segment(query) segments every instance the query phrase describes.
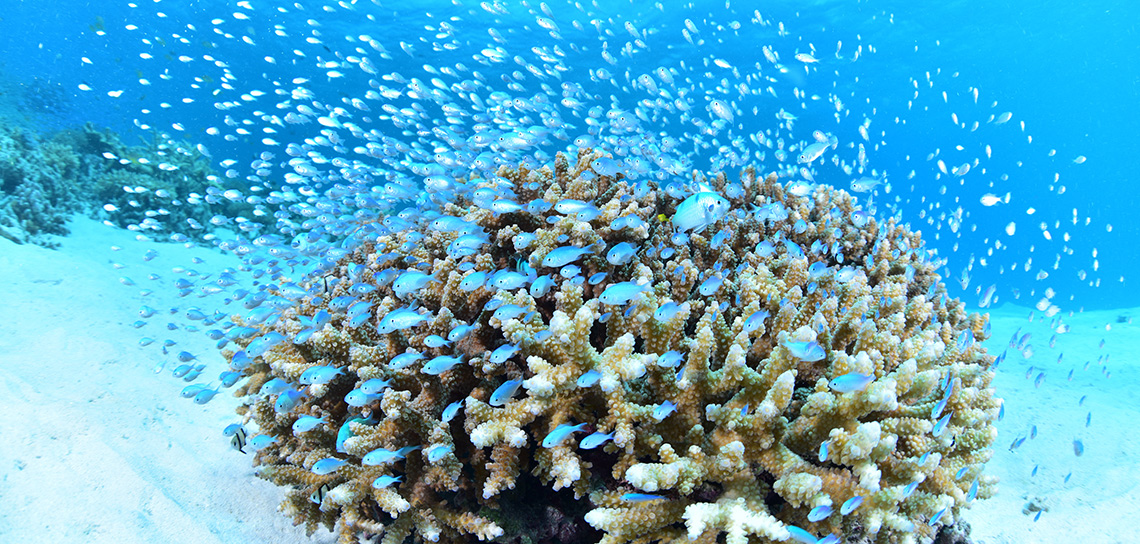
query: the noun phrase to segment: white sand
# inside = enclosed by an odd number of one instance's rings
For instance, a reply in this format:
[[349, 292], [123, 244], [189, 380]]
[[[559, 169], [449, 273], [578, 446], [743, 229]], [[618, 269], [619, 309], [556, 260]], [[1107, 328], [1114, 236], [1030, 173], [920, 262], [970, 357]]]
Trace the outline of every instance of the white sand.
[[[170, 376], [171, 365], [158, 375], [151, 370], [163, 359], [157, 345], [138, 347], [141, 336], [179, 341], [171, 353], [187, 349], [209, 365], [197, 384], [215, 379], [224, 365], [203, 334], [165, 330], [166, 319], [156, 315], [142, 330], [130, 327], [143, 303], [160, 310], [219, 304], [216, 299], [177, 298], [171, 285], [175, 265], [213, 272], [237, 261], [206, 249], [187, 250], [171, 243], [155, 246], [134, 241], [132, 234], [77, 217], [58, 251], [0, 241], [0, 371], [6, 404], [0, 419], [0, 456], [5, 475], [0, 490], [0, 542], [113, 542], [117, 543], [324, 542], [333, 540], [323, 529], [311, 539], [275, 510], [283, 491], [253, 476], [249, 457], [232, 450], [220, 430], [234, 420], [235, 399], [223, 393], [203, 407], [177, 395], [186, 383]], [[992, 312], [994, 334], [988, 349], [1000, 353], [1017, 327], [1032, 334], [1036, 354], [1030, 363], [1012, 350], [995, 383], [1008, 406], [989, 471], [1003, 478], [998, 497], [978, 503], [967, 515], [977, 541], [986, 543], [1073, 542], [1134, 542], [1131, 515], [1140, 512], [1140, 471], [1136, 471], [1137, 369], [1128, 349], [1140, 343], [1140, 325], [1115, 323], [1118, 312], [1084, 313], [1065, 319], [1073, 331], [1059, 336], [1056, 349], [1048, 349], [1048, 322], [1027, 320], [1030, 309], [1006, 305]], [[1034, 497], [1050, 508], [1037, 523], [1020, 511]], [[1034, 423], [1040, 434], [1012, 454], [1007, 449], [1014, 438], [1027, 433]], [[1024, 376], [1030, 364], [1046, 369], [1048, 377], [1038, 389]], [[1105, 377], [1095, 358], [1109, 352], [1111, 379]], [[1072, 439], [1082, 439], [1087, 450], [1080, 459], [1073, 454]], [[144, 263], [142, 254], [156, 246], [160, 257]], [[139, 284], [131, 288], [118, 282], [125, 275]], [[1092, 427], [1085, 428], [1085, 414], [1093, 412]], [[146, 298], [138, 294], [145, 287], [156, 291]], [[1080, 395], [1089, 395], [1084, 407], [1076, 406]], [[1072, 367], [1077, 369], [1070, 383], [1064, 378]], [[1041, 466], [1036, 477], [1028, 475], [1034, 464]], [[1067, 485], [1061, 480], [1069, 470], [1074, 474]], [[1088, 371], [1080, 370], [1086, 360], [1093, 360]], [[1065, 351], [1064, 362], [1056, 363], [1058, 352]], [[207, 261], [191, 265], [192, 255]], [[112, 261], [128, 265], [116, 271]]]
[[[981, 503], [966, 514], [976, 540], [990, 544], [1052, 542], [1135, 543], [1135, 516], [1140, 510], [1140, 465], [1136, 456], [1140, 443], [1135, 429], [1140, 419], [1140, 397], [1135, 390], [1140, 377], [1134, 352], [1140, 344], [1140, 323], [1117, 323], [1117, 316], [1134, 315], [1140, 319], [1140, 310], [1122, 310], [1059, 314], [1071, 330], [1057, 336], [1055, 348], [1049, 348], [1051, 320], [1027, 307], [1005, 305], [991, 312], [993, 336], [986, 346], [994, 354], [1008, 348], [1013, 331], [1030, 332], [1035, 353], [1029, 361], [1011, 348], [994, 381], [1000, 396], [1006, 400], [1006, 418], [998, 424], [1000, 434], [987, 472], [1000, 476], [999, 496]], [[1032, 500], [1048, 507], [1037, 522], [1021, 511]], [[1008, 449], [1016, 437], [1028, 435], [1033, 424], [1038, 427], [1037, 439], [1027, 440], [1013, 454]], [[1073, 439], [1082, 440], [1086, 451], [1079, 458], [1074, 454]], [[1047, 379], [1038, 387], [1034, 386], [1035, 377], [1044, 369]], [[1108, 365], [1098, 364], [1098, 358], [1108, 354]], [[1092, 412], [1091, 426], [1085, 428], [1086, 416]], [[1062, 483], [1068, 472], [1073, 474], [1068, 483]], [[1081, 396], [1087, 396], [1083, 406], [1077, 406]], [[1038, 465], [1038, 474], [1031, 477], [1033, 466]], [[1066, 376], [1075, 368], [1071, 382]], [[1030, 365], [1035, 367], [1027, 379]]]
[[[158, 246], [160, 257], [145, 263], [141, 257], [150, 245], [134, 241], [131, 232], [110, 229], [83, 217], [71, 222], [72, 235], [61, 239], [62, 247], [56, 251], [0, 240], [0, 388], [6, 402], [0, 420], [0, 457], [5, 478], [0, 487], [0, 542], [224, 543], [271, 542], [310, 542], [301, 529], [275, 510], [284, 491], [254, 476], [249, 457], [232, 450], [220, 429], [235, 420], [236, 399], [221, 392], [210, 404], [198, 405], [177, 395], [187, 383], [170, 375], [171, 365], [159, 375], [151, 370], [162, 359], [159, 343], [167, 337], [177, 341], [172, 353], [186, 349], [209, 365], [196, 384], [215, 380], [224, 365], [205, 335], [165, 330], [166, 319], [156, 316], [142, 329], [131, 328], [143, 303], [160, 310], [199, 304], [193, 296], [181, 300], [174, 294], [172, 266], [191, 266], [192, 254], [206, 260], [199, 270], [215, 270], [237, 262], [213, 251], [187, 250], [171, 243]], [[142, 335], [160, 341], [144, 349], [137, 344]], [[129, 288], [119, 282], [121, 275], [131, 277], [139, 285]], [[331, 535], [322, 531], [312, 541], [333, 541]], [[138, 295], [142, 287], [156, 290], [146, 298]], [[129, 265], [120, 271], [111, 266], [112, 260]], [[149, 273], [161, 274], [163, 281], [148, 281]], [[125, 248], [112, 253], [112, 244]]]

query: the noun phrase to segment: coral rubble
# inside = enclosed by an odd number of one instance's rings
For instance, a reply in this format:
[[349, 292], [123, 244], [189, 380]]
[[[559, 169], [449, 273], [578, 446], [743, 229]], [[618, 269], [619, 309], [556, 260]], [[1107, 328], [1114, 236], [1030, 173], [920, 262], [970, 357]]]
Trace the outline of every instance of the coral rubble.
[[[280, 510], [311, 531], [324, 524], [347, 543], [369, 534], [395, 544], [412, 535], [431, 541], [505, 540], [563, 542], [776, 542], [804, 532], [880, 542], [927, 542], [975, 499], [991, 496], [997, 479], [984, 474], [1000, 404], [991, 385], [993, 358], [978, 343], [989, 335], [988, 321], [948, 296], [936, 270], [940, 264], [905, 225], [869, 216], [845, 191], [743, 172], [738, 182], [724, 176], [667, 184], [627, 178], [599, 167], [602, 151], [580, 150], [575, 162], [560, 154], [543, 169], [501, 168], [496, 176], [453, 181], [449, 195], [428, 194], [414, 207], [384, 219], [360, 214], [351, 249], [323, 247], [317, 271], [292, 279], [283, 271], [261, 302], [276, 312], [254, 310], [229, 331], [231, 366], [251, 378], [238, 390], [246, 423], [256, 425], [258, 475], [289, 489]], [[297, 432], [293, 425], [303, 416], [320, 417], [323, 425]]]

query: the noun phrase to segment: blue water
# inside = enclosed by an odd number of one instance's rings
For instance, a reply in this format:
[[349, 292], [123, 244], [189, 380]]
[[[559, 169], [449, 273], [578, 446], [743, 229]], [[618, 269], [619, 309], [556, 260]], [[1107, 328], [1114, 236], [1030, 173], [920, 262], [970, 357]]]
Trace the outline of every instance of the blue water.
[[[834, 63], [808, 75], [799, 73], [776, 85], [783, 101], [797, 82], [809, 93], [838, 92], [852, 112], [836, 132], [843, 142], [857, 140], [857, 117], [873, 118], [872, 132], [886, 129], [885, 146], [869, 153], [871, 166], [888, 173], [904, 219], [927, 231], [927, 240], [943, 254], [972, 252], [980, 259], [997, 238], [1007, 247], [990, 258], [991, 266], [974, 266], [968, 294], [973, 298], [976, 287], [998, 284], [998, 300], [1043, 284], [1033, 279], [1041, 267], [1050, 273], [1047, 284], [1080, 308], [1127, 307], [1140, 301], [1128, 282], [1133, 268], [1129, 241], [1137, 231], [1129, 147], [1140, 116], [1140, 67], [1130, 60], [1140, 43], [1135, 24], [1140, 7], [1131, 2], [962, 2], [915, 5], [908, 2], [766, 2], [762, 17], [787, 24], [787, 37], [736, 37], [725, 31], [726, 46], [717, 48], [710, 30], [706, 46], [693, 47], [679, 36], [685, 18], [726, 23], [736, 18], [749, 29], [750, 7], [700, 3], [663, 13], [643, 3], [600, 2], [599, 14], [609, 17], [637, 13], [642, 26], [663, 29], [668, 45], [652, 44], [652, 54], [623, 58], [621, 68], [597, 62], [597, 31], [579, 32], [563, 24], [568, 41], [580, 39], [593, 50], [578, 59], [616, 72], [628, 66], [635, 75], [684, 58], [693, 61], [712, 51], [738, 67], [764, 60], [758, 46], [767, 42], [783, 52], [782, 61], [793, 66], [789, 53], [813, 43], [826, 53], [842, 40], [848, 57], [856, 43], [872, 44], [877, 50], [854, 63]], [[190, 76], [220, 76], [221, 70], [200, 59], [186, 64], [161, 57], [209, 54], [227, 63], [241, 81], [271, 93], [265, 78], [283, 81], [305, 76], [319, 97], [367, 88], [363, 74], [354, 69], [332, 82], [313, 66], [318, 50], [302, 60], [289, 53], [298, 37], [282, 38], [270, 34], [271, 24], [303, 29], [303, 18], [318, 17], [327, 43], [341, 46], [341, 35], [367, 33], [383, 41], [395, 59], [380, 68], [415, 75], [423, 64], [472, 63], [465, 53], [435, 53], [419, 39], [421, 27], [455, 11], [465, 40], [483, 40], [490, 16], [473, 2], [458, 11], [448, 2], [421, 2], [385, 9], [362, 1], [356, 11], [310, 9], [280, 15], [270, 6], [257, 6], [254, 21], [235, 21], [227, 17], [237, 6], [211, 2], [143, 3], [132, 9], [121, 3], [75, 3], [62, 10], [58, 2], [14, 2], [3, 16], [3, 70], [9, 85], [46, 87], [27, 104], [37, 126], [50, 130], [90, 122], [127, 134], [137, 130], [133, 118], [170, 132], [170, 123], [181, 122], [186, 130], [180, 136], [217, 148], [222, 143], [202, 133], [221, 119], [205, 92], [186, 87]], [[967, 216], [960, 237], [945, 234], [935, 241], [916, 216], [924, 198], [963, 207]], [[939, 148], [948, 165], [979, 156], [985, 143], [996, 149], [985, 175], [968, 175], [966, 187], [956, 187], [951, 179], [934, 180], [937, 170], [924, 157]], [[555, 44], [521, 7], [495, 27], [522, 26], [507, 41]], [[801, 131], [836, 126], [827, 108], [817, 107], [800, 118]], [[250, 29], [257, 46], [217, 37], [208, 21], [216, 16], [230, 20], [220, 27], [239, 35]], [[986, 208], [977, 203], [981, 194], [1012, 192], [1011, 205]], [[226, 156], [247, 154], [261, 149], [256, 139], [227, 144]], [[140, 39], [175, 33], [191, 43], [147, 46]], [[746, 132], [772, 127], [771, 112], [742, 120]], [[609, 84], [592, 85], [584, 73], [569, 77], [604, 95], [623, 94]], [[953, 126], [949, 114], [984, 122], [976, 133]], [[362, 21], [365, 13], [399, 15], [399, 25]], [[986, 115], [1010, 111], [1014, 118], [1004, 126], [985, 125]], [[1032, 271], [1009, 271], [1011, 261], [1022, 263], [1033, 246]], [[914, 90], [911, 78], [919, 79], [923, 92], [910, 110], [905, 107]], [[401, 39], [420, 49], [414, 59], [399, 50]], [[1049, 189], [1057, 172], [1066, 190], [1062, 196]], [[1014, 238], [1000, 232], [1011, 219], [1019, 224]], [[847, 177], [822, 175], [819, 180], [845, 186]], [[1054, 242], [1041, 238], [1041, 221], [1050, 225]], [[957, 275], [966, 263], [958, 257], [948, 270]], [[977, 106], [968, 95], [971, 86], [981, 90]], [[107, 34], [95, 35], [96, 18], [102, 19]], [[630, 37], [623, 33], [611, 40], [617, 48]], [[170, 81], [158, 79], [156, 67], [169, 71]], [[260, 60], [266, 54], [281, 59], [275, 66]], [[106, 90], [124, 90], [117, 100], [105, 95]], [[136, 82], [142, 73], [153, 83], [144, 87]], [[962, 144], [968, 150], [955, 156], [951, 146]], [[1080, 154], [1089, 158], [1083, 165], [1070, 162]], [[1068, 244], [1058, 240], [1066, 230], [1073, 236]], [[933, 73], [934, 88], [927, 87], [925, 73]], [[775, 99], [764, 104], [773, 111], [781, 106]], [[149, 51], [157, 58], [145, 61], [138, 56]], [[179, 104], [184, 96], [198, 99], [193, 104]], [[949, 104], [940, 100], [943, 90], [952, 96]], [[290, 132], [284, 131], [276, 140], [287, 143]], [[156, 105], [165, 101], [175, 105], [166, 111]], [[268, 110], [272, 94], [258, 103]], [[1100, 270], [1092, 270], [1094, 247]], [[1079, 269], [1089, 274], [1083, 282], [1076, 277]], [[1052, 270], [1057, 253], [1067, 253]], [[97, 90], [78, 91], [81, 82]], [[145, 106], [155, 113], [140, 117]], [[1079, 225], [1071, 224], [1075, 207]], [[217, 47], [202, 48], [207, 39]]]
[[[286, 125], [273, 134], [259, 133], [226, 141], [206, 133], [211, 126], [226, 129], [224, 117], [255, 118], [254, 111], [277, 113], [275, 90], [306, 86], [323, 102], [339, 105], [342, 97], [362, 97], [371, 76], [349, 66], [341, 78], [330, 79], [316, 63], [338, 59], [331, 51], [352, 51], [342, 37], [368, 34], [382, 43], [394, 60], [378, 61], [379, 73], [431, 79], [422, 66], [468, 65], [502, 88], [501, 76], [522, 70], [527, 97], [540, 92], [539, 83], [559, 86], [557, 78], [536, 79], [513, 61], [484, 67], [470, 58], [490, 42], [487, 27], [499, 29], [509, 52], [533, 60], [532, 46], [562, 47], [573, 70], [562, 77], [601, 97], [594, 104], [632, 109], [647, 95], [590, 79], [587, 67], [637, 75], [684, 62], [716, 76], [702, 81], [705, 93], [722, 79], [736, 86], [731, 70], [702, 64], [713, 57], [749, 73], [756, 62], [776, 80], [750, 83], [761, 94], [744, 101], [733, 132], [772, 163], [772, 151], [747, 141], [747, 135], [774, 128], [781, 108], [797, 115], [795, 137], [809, 141], [814, 129], [832, 131], [841, 143], [836, 153], [852, 161], [851, 143], [867, 145], [868, 171], [885, 172], [892, 189], [871, 199], [879, 215], [897, 214], [923, 233], [928, 245], [947, 260], [944, 276], [953, 293], [976, 305], [979, 290], [995, 284], [997, 300], [1031, 307], [1051, 287], [1054, 303], [1065, 311], [1124, 308], [1140, 305], [1133, 245], [1140, 232], [1133, 165], [1140, 116], [1139, 3], [1118, 1], [1070, 2], [762, 2], [761, 16], [773, 25], [754, 26], [751, 3], [695, 2], [661, 11], [648, 3], [598, 1], [591, 17], [604, 20], [617, 65], [601, 61], [599, 32], [571, 5], [553, 8], [565, 40], [555, 41], [520, 4], [497, 21], [475, 2], [381, 2], [356, 2], [354, 10], [324, 10], [317, 4], [279, 14], [268, 2], [250, 12], [231, 2], [140, 2], [133, 8], [122, 2], [10, 1], [0, 16], [0, 77], [7, 92], [20, 95], [13, 117], [44, 133], [89, 123], [113, 129], [129, 140], [134, 135], [149, 138], [148, 126], [208, 148], [216, 161], [233, 157], [237, 179], [251, 175], [249, 160], [269, 147], [260, 138], [271, 137], [282, 145], [316, 135], [317, 125]], [[225, 72], [202, 55], [224, 62], [237, 79], [221, 99], [241, 101], [240, 94], [256, 89], [268, 94], [231, 111], [218, 110], [213, 94]], [[462, 46], [458, 51], [432, 51], [433, 28], [453, 15]], [[632, 38], [621, 26], [627, 20], [650, 30], [649, 51], [623, 57], [618, 50]], [[674, 119], [641, 122], [640, 130], [685, 140], [695, 128]], [[693, 168], [736, 170], [751, 159], [728, 164], [714, 160], [719, 143], [691, 154]], [[813, 170], [816, 181], [846, 188], [852, 177], [828, 162]], [[952, 167], [977, 159], [980, 163], [962, 178], [938, 172], [937, 159]], [[687, 18], [697, 22], [704, 45], [689, 44], [680, 33]], [[790, 70], [779, 74], [760, 51], [770, 44]], [[814, 43], [820, 62], [807, 70], [792, 55], [807, 51]], [[1011, 202], [984, 207], [981, 196], [1008, 194]], [[961, 207], [962, 220], [955, 234], [945, 216]], [[329, 48], [304, 42], [314, 27]], [[838, 95], [847, 108], [838, 115], [826, 98]], [[385, 134], [411, 141], [416, 138], [375, 123]], [[871, 120], [868, 142], [857, 131], [863, 118]], [[213, 18], [226, 19], [217, 27], [236, 36], [230, 39], [214, 32]], [[549, 140], [542, 149], [551, 154], [567, 143]], [[1013, 112], [1008, 124], [992, 124], [992, 116]], [[283, 24], [289, 36], [274, 36], [273, 24]], [[964, 289], [957, 280], [968, 266], [970, 279]], [[822, 98], [801, 100], [792, 95], [799, 90]], [[570, 138], [587, 129], [577, 118]], [[249, 21], [233, 20], [233, 12], [250, 13]], [[400, 41], [414, 45], [413, 56], [401, 50]], [[715, 26], [740, 22], [740, 32]], [[775, 23], [785, 24], [786, 36], [776, 36]], [[398, 108], [411, 106], [407, 97], [393, 101]], [[1014, 236], [1004, 233], [1009, 222], [1017, 223]], [[585, 30], [573, 29], [571, 18], [581, 20]], [[270, 180], [288, 170], [276, 166]], [[967, 127], [952, 124], [954, 113]]]

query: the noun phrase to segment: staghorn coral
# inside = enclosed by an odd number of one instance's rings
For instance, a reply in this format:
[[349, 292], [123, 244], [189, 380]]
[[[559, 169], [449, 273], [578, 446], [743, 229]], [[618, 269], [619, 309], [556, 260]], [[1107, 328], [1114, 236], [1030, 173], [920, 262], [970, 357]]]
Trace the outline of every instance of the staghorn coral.
[[[464, 190], [439, 202], [439, 212], [406, 210], [397, 221], [359, 222], [356, 246], [296, 282], [282, 275], [270, 291], [279, 310], [275, 318], [229, 331], [238, 348], [224, 352], [251, 381], [238, 391], [247, 401], [238, 412], [274, 441], [257, 452], [258, 475], [290, 488], [281, 509], [310, 532], [320, 525], [336, 530], [342, 542], [382, 533], [382, 542], [399, 543], [412, 534], [429, 541], [510, 540], [621, 543], [683, 540], [732, 543], [785, 541], [795, 528], [875, 542], [927, 542], [974, 499], [992, 495], [996, 480], [983, 474], [1000, 404], [991, 385], [993, 358], [976, 342], [989, 336], [984, 316], [968, 316], [962, 303], [949, 297], [919, 236], [894, 220], [870, 218], [845, 191], [743, 173], [739, 182], [693, 178], [682, 201], [653, 184], [594, 172], [601, 151], [581, 150], [575, 164], [559, 153], [551, 169], [501, 168], [497, 178], [462, 180]], [[728, 203], [697, 207], [697, 227], [683, 233], [671, 221], [712, 192]], [[325, 418], [326, 426], [295, 434], [291, 425], [302, 415]], [[553, 251], [570, 246], [587, 249], [568, 261], [546, 266]], [[583, 449], [577, 440], [598, 431], [612, 438], [596, 449]], [[491, 398], [508, 379], [523, 384], [510, 400]], [[346, 464], [319, 476], [313, 464], [332, 457]], [[290, 390], [258, 393], [272, 377], [287, 380]], [[637, 249], [628, 261], [609, 253], [623, 242]], [[862, 388], [842, 385], [858, 374], [874, 378]], [[579, 434], [543, 445], [572, 424]], [[863, 504], [849, 513], [840, 507], [857, 496]], [[813, 522], [808, 513], [823, 505], [831, 508]], [[312, 371], [336, 371], [314, 385]], [[362, 462], [379, 451], [389, 456], [382, 462]], [[942, 508], [947, 511], [933, 528], [928, 522]], [[534, 519], [550, 520], [543, 531], [532, 526]]]

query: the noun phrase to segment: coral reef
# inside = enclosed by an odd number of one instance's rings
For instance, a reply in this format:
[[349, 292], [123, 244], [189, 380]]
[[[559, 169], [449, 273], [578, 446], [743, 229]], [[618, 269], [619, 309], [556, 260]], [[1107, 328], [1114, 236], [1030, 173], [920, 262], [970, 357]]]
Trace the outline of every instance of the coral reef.
[[719, 177], [661, 184], [615, 174], [600, 150], [580, 150], [574, 163], [561, 153], [543, 169], [502, 168], [495, 177], [458, 180], [395, 216], [358, 218], [352, 250], [322, 249], [318, 271], [291, 278], [284, 271], [227, 333], [229, 364], [250, 378], [239, 390], [260, 477], [289, 488], [280, 510], [311, 532], [323, 524], [348, 543], [371, 534], [393, 544], [413, 535], [428, 541], [627, 542], [774, 542], [827, 535], [871, 542], [928, 542], [973, 502], [994, 494], [996, 479], [984, 474], [1000, 405], [991, 385], [993, 357], [977, 342], [989, 336], [988, 321], [949, 297], [919, 236], [895, 220], [871, 217], [845, 191], [743, 172], [738, 182]]
[[[158, 133], [151, 133], [151, 140], [142, 140], [141, 145], [128, 146], [114, 133], [88, 124], [81, 130], [63, 132], [57, 139], [68, 141], [82, 156], [93, 160], [85, 161], [82, 175], [91, 203], [115, 205], [116, 213], [105, 215], [118, 226], [150, 234], [157, 239], [164, 240], [170, 235], [174, 241], [182, 241], [183, 234], [172, 234], [166, 231], [172, 225], [178, 225], [180, 233], [189, 233], [189, 238], [201, 239], [217, 227], [233, 228], [255, 233], [271, 221], [260, 204], [264, 200], [250, 193], [246, 180], [232, 180], [219, 175], [210, 165], [210, 159], [196, 145], [183, 141], [177, 141]], [[241, 217], [237, 225], [233, 223], [235, 217]]]
[[[237, 188], [245, 183], [222, 178], [210, 167], [208, 158], [194, 145], [166, 139], [157, 134], [139, 146], [128, 146], [114, 133], [88, 124], [80, 129], [64, 130], [48, 137], [26, 129], [0, 123], [0, 235], [16, 242], [53, 246], [51, 235], [67, 235], [66, 221], [75, 213], [84, 212], [160, 240], [186, 241], [192, 239], [203, 240], [220, 227], [231, 228], [247, 233], [257, 233], [274, 220], [255, 190]], [[190, 235], [166, 231], [173, 224]], [[115, 214], [104, 213], [106, 205], [114, 206]]]
[[5, 125], [0, 127], [0, 235], [18, 243], [34, 243], [51, 246], [50, 236], [67, 234], [66, 221], [79, 206], [81, 198], [76, 185], [80, 163], [79, 155], [67, 145], [54, 141], [44, 141], [36, 134], [23, 129]]

